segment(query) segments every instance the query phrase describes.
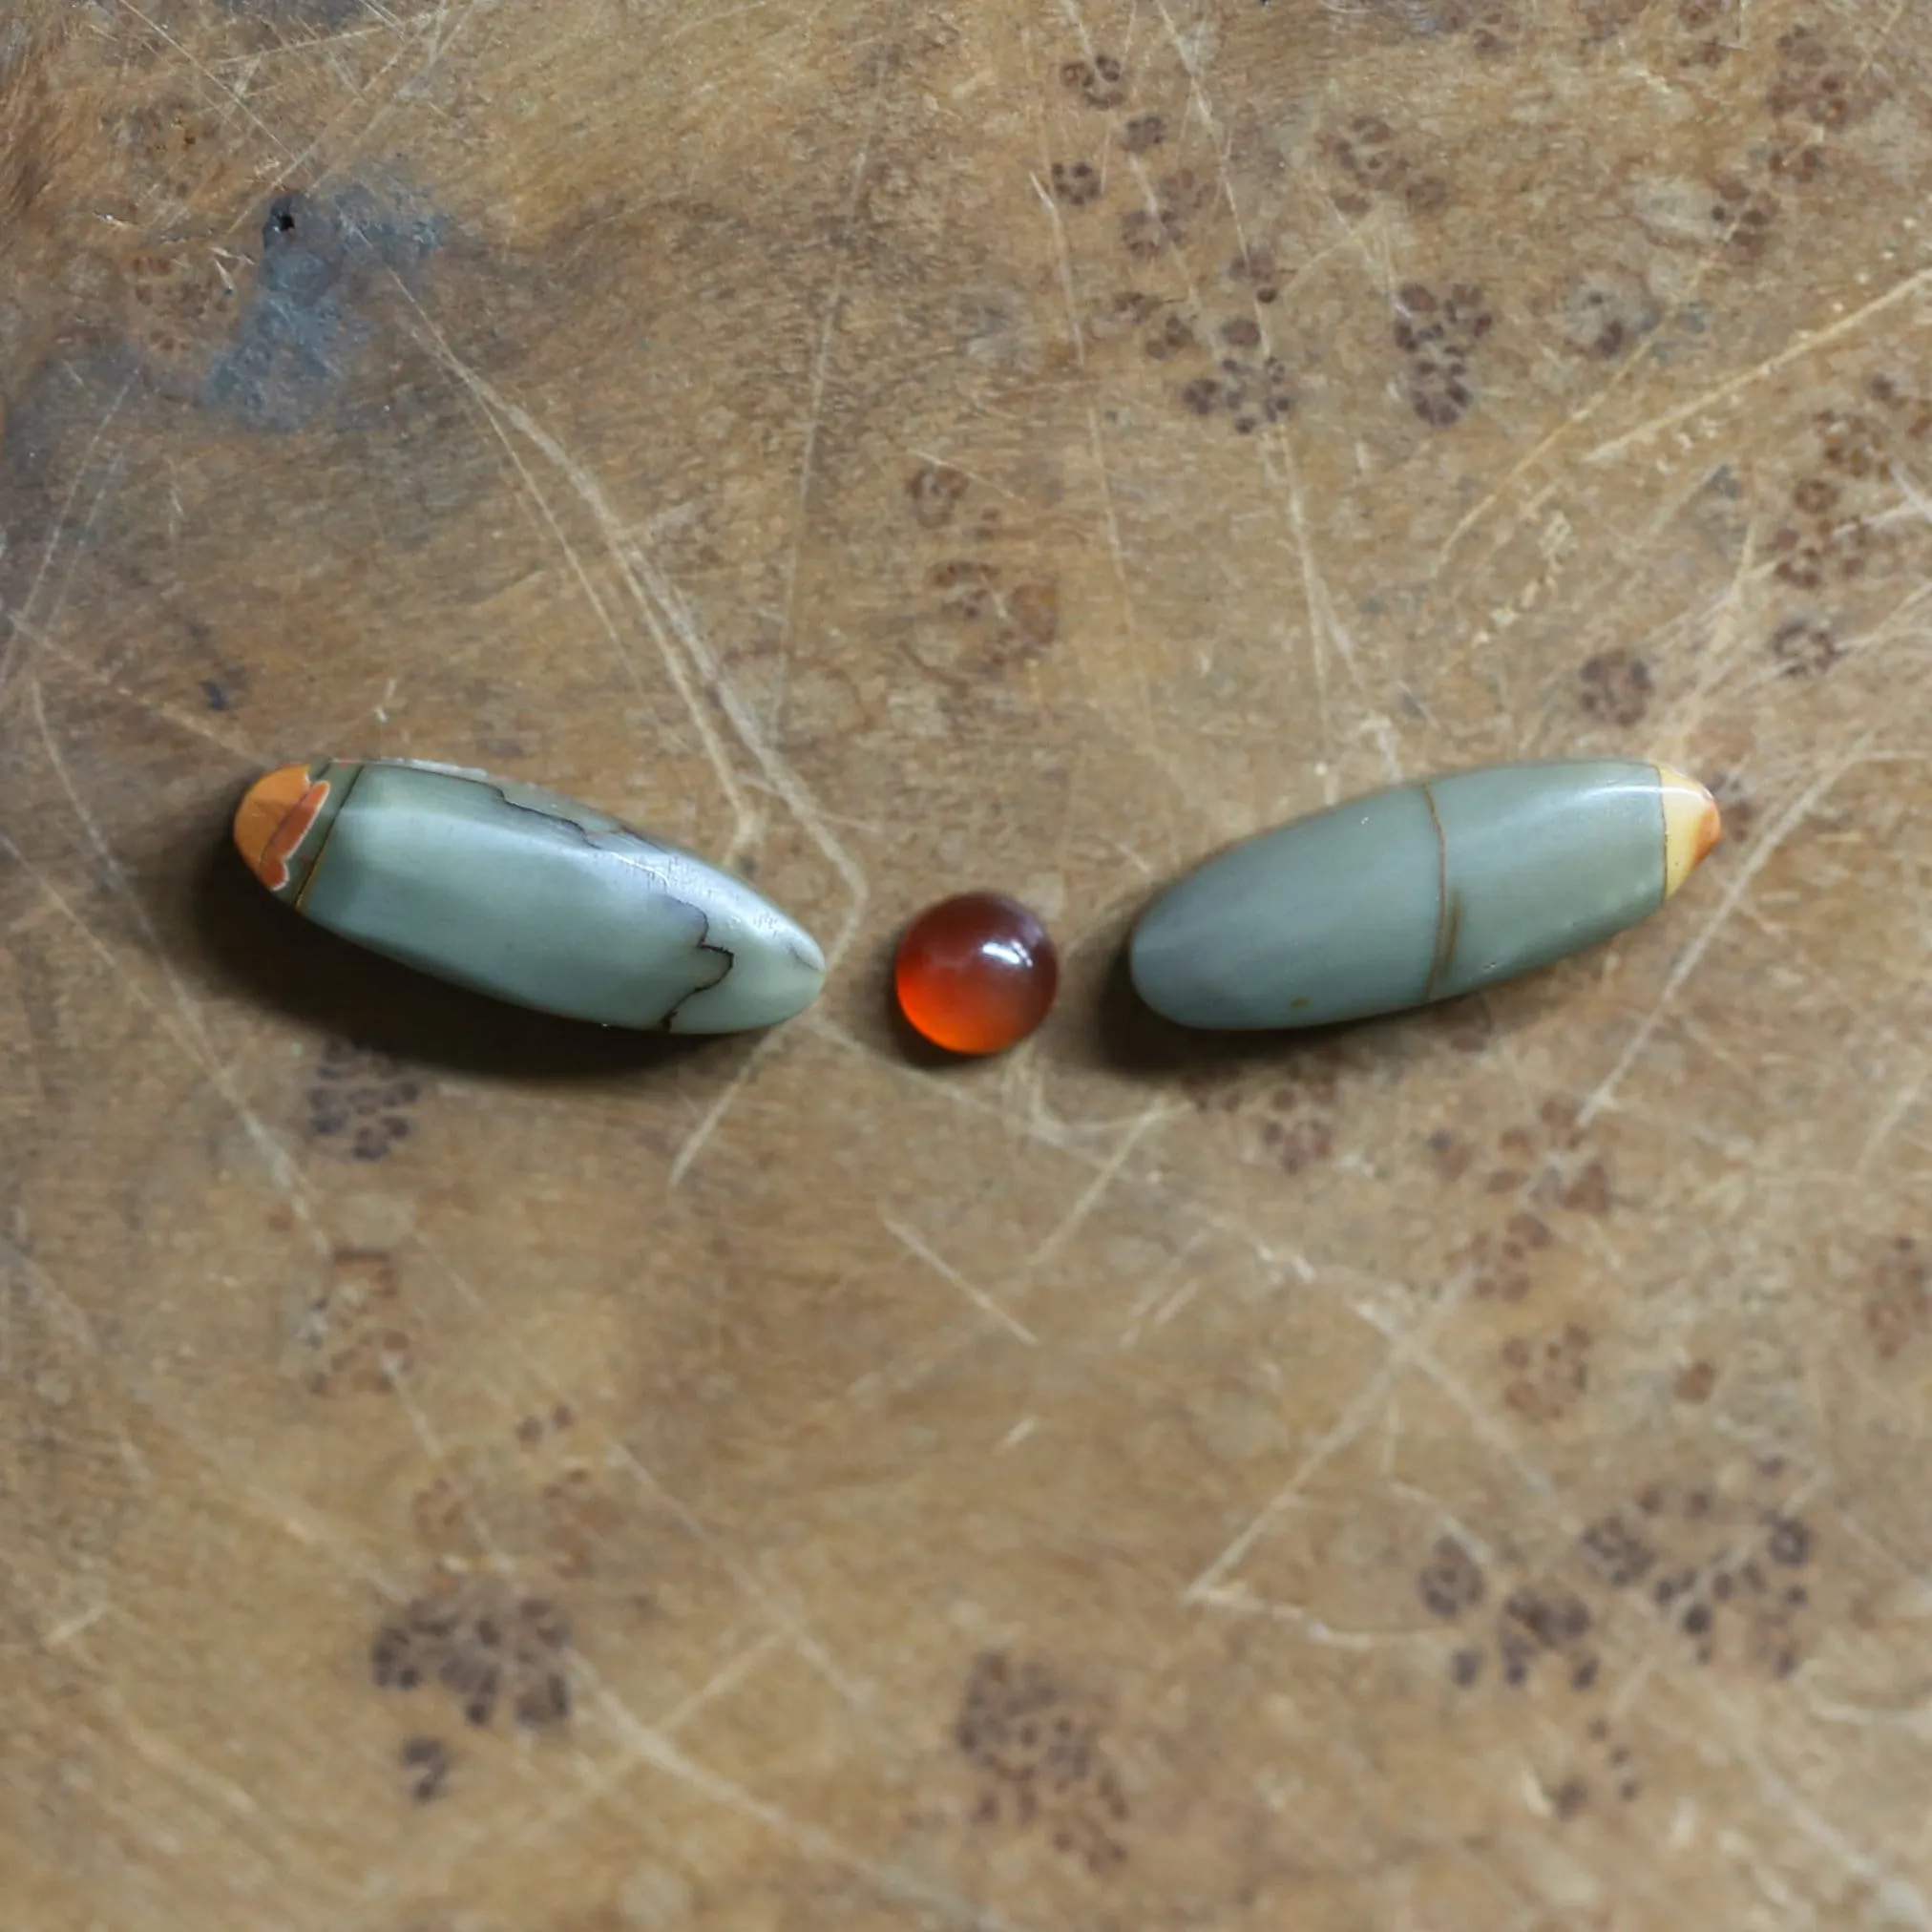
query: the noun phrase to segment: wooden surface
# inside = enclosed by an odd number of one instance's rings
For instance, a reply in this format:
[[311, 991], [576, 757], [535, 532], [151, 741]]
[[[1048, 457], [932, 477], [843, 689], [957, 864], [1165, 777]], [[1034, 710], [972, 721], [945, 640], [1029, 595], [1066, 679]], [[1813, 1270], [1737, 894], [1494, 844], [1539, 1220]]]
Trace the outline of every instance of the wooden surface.
[[[0, 1872], [21, 1932], [785, 1932], [966, 1926], [1050, 1932], [1659, 1932], [1932, 1925], [1925, 1394], [1932, 1359], [1926, 582], [1932, 553], [1932, 56], [1913, 0], [1299, 0], [677, 7], [602, 0], [15, 0], [0, 10]], [[1150, 891], [1228, 838], [1396, 775], [1510, 756], [1619, 751], [1678, 762], [1721, 788], [1732, 836], [1682, 897], [1622, 943], [1485, 998], [1324, 1040], [1211, 1050], [1136, 1018], [1114, 956]], [[766, 1040], [676, 1050], [550, 1025], [423, 985], [284, 917], [223, 846], [226, 813], [256, 770], [315, 753], [441, 758], [554, 786], [739, 865], [819, 934], [837, 963], [821, 1006]], [[978, 884], [1020, 893], [1054, 922], [1067, 963], [1058, 1014], [1013, 1058], [943, 1070], [907, 1050], [883, 998], [893, 934], [932, 896]]]

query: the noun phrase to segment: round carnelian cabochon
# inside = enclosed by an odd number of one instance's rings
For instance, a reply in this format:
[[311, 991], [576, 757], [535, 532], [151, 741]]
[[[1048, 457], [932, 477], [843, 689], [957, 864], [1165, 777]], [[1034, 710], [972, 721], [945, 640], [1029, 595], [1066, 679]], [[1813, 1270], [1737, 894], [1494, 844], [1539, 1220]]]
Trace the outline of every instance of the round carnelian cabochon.
[[1041, 921], [1022, 904], [998, 893], [976, 892], [949, 898], [925, 910], [907, 931], [897, 952], [894, 977], [896, 997], [906, 1019], [925, 1040], [955, 1054], [986, 1055], [1010, 1049], [1036, 1030], [1052, 1007], [1058, 989], [1059, 967], [1056, 949]]

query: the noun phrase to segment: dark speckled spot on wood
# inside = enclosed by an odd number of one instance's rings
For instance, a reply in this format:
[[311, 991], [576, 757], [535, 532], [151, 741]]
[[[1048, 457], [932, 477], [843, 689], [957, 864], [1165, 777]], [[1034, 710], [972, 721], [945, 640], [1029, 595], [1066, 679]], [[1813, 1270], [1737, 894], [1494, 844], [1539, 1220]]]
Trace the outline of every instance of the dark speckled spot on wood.
[[372, 1680], [379, 1689], [410, 1692], [432, 1681], [450, 1692], [467, 1722], [478, 1728], [490, 1727], [506, 1700], [516, 1724], [526, 1729], [549, 1728], [567, 1720], [572, 1707], [567, 1671], [570, 1625], [559, 1609], [543, 1599], [515, 1597], [500, 1580], [480, 1578], [418, 1598], [380, 1628], [369, 1651]]
[[1481, 1602], [1486, 1590], [1482, 1569], [1466, 1547], [1456, 1538], [1445, 1536], [1437, 1541], [1430, 1557], [1418, 1575], [1416, 1587], [1426, 1610], [1444, 1621], [1454, 1621]]
[[970, 481], [961, 472], [945, 464], [926, 463], [915, 470], [908, 479], [906, 488], [914, 519], [924, 528], [938, 529], [952, 521], [960, 500], [967, 493]]
[[1915, 1236], [1896, 1235], [1872, 1268], [1863, 1312], [1865, 1332], [1878, 1359], [1888, 1362], [1902, 1354], [1932, 1326], [1932, 1265]]
[[1109, 110], [1124, 106], [1127, 97], [1126, 75], [1123, 61], [1108, 52], [1095, 52], [1091, 59], [1070, 59], [1060, 66], [1060, 84], [1091, 109]]
[[1050, 183], [1056, 199], [1070, 208], [1078, 209], [1089, 206], [1099, 200], [1102, 191], [1101, 175], [1090, 162], [1053, 162], [1050, 172]]
[[1595, 1621], [1588, 1606], [1578, 1593], [1556, 1585], [1525, 1585], [1514, 1589], [1502, 1605], [1497, 1621], [1497, 1636], [1504, 1666], [1505, 1682], [1524, 1685], [1539, 1655], [1566, 1652], [1574, 1658]]
[[1558, 1820], [1566, 1822], [1580, 1815], [1587, 1807], [1588, 1786], [1581, 1777], [1571, 1776], [1563, 1780], [1550, 1795], [1551, 1809]]
[[255, 429], [284, 431], [306, 425], [343, 391], [353, 368], [368, 349], [396, 277], [410, 284], [444, 235], [442, 219], [388, 205], [368, 190], [353, 187], [321, 196], [291, 191], [275, 197], [265, 211], [261, 231], [261, 254], [254, 293], [236, 326], [232, 342], [215, 359], [200, 390], [203, 402]]
[[1628, 649], [1620, 647], [1593, 656], [1585, 662], [1579, 672], [1581, 707], [1586, 716], [1626, 730], [1641, 723], [1648, 711], [1654, 687], [1654, 677], [1648, 665]]
[[981, 1779], [970, 1817], [977, 1824], [1010, 1823], [1023, 1830], [1042, 1821], [1054, 1849], [1078, 1858], [1098, 1875], [1124, 1862], [1127, 1853], [1120, 1836], [1132, 1809], [1102, 1743], [1100, 1708], [1041, 1661], [988, 1650], [973, 1662], [953, 1728], [953, 1742]]
[[361, 1163], [386, 1159], [412, 1131], [415, 1110], [423, 1090], [423, 1081], [398, 1059], [341, 1039], [328, 1040], [322, 1049], [307, 1094], [307, 1132], [328, 1150]]
[[418, 1804], [429, 1803], [442, 1794], [448, 1783], [453, 1761], [448, 1746], [435, 1736], [420, 1735], [408, 1738], [399, 1751], [399, 1760], [410, 1796]]
[[1642, 1582], [1659, 1561], [1656, 1547], [1614, 1511], [1586, 1527], [1581, 1540], [1584, 1555], [1613, 1587], [1626, 1588]]

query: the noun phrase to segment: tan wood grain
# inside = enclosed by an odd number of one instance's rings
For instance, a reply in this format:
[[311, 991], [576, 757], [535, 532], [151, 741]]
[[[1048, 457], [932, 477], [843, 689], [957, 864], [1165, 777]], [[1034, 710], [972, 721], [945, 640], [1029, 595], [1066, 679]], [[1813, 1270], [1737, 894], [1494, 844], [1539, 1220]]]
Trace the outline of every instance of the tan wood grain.
[[[33, 1932], [657, 1932], [657, 1927], [1605, 1932], [1928, 1925], [1925, 1396], [1932, 1349], [1927, 999], [1932, 56], [1903, 0], [1418, 0], [668, 7], [623, 0], [15, 0], [0, 32], [0, 1919]], [[1479, 1000], [1304, 1042], [1187, 1042], [1133, 1012], [1115, 951], [1152, 889], [1226, 839], [1393, 777], [1493, 758], [1618, 751], [1669, 759], [1718, 787], [1730, 837], [1669, 911], [1610, 947]], [[817, 931], [836, 961], [820, 1007], [766, 1039], [677, 1047], [583, 1033], [430, 987], [284, 916], [222, 843], [239, 788], [265, 766], [323, 753], [441, 758], [554, 786], [738, 865]], [[1051, 920], [1065, 962], [1058, 1013], [1012, 1058], [943, 1070], [909, 1052], [884, 1004], [892, 938], [930, 898], [973, 885], [1018, 892]]]

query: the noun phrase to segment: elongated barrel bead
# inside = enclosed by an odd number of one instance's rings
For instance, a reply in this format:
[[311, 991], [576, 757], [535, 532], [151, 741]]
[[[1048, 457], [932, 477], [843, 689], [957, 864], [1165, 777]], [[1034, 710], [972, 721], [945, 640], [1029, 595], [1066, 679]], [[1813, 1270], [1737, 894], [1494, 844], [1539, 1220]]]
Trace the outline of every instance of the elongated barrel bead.
[[1246, 841], [1213, 858], [1157, 898], [1130, 937], [1129, 972], [1142, 999], [1168, 1019], [1195, 1028], [1240, 1030], [1312, 1026], [1401, 1010], [1494, 984], [1595, 944], [1647, 917], [1676, 891], [1721, 835], [1718, 808], [1706, 788], [1668, 766], [1621, 760], [1506, 764], [1376, 791]]
[[242, 800], [233, 824], [236, 846], [258, 878], [284, 903], [333, 933], [429, 974], [518, 1005], [603, 1024], [685, 1033], [722, 1033], [766, 1026], [793, 1016], [815, 999], [827, 971], [820, 948], [805, 930], [746, 884], [700, 858], [563, 796], [462, 768], [398, 759], [287, 766], [260, 778]]

